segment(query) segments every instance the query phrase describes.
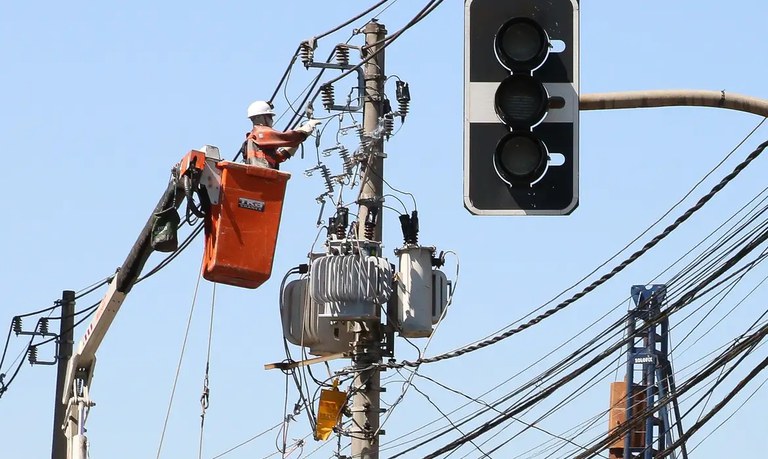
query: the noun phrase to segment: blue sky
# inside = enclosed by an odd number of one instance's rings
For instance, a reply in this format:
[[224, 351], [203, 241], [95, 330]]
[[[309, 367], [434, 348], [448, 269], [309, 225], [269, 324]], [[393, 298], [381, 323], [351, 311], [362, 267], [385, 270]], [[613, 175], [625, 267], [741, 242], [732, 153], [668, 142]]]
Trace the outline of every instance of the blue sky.
[[[4, 224], [0, 228], [0, 248], [5, 258], [0, 284], [0, 326], [16, 315], [49, 306], [66, 289], [79, 290], [112, 273], [122, 262], [165, 187], [170, 169], [189, 149], [212, 143], [231, 159], [250, 125], [244, 113], [251, 100], [269, 98], [298, 43], [333, 27], [374, 2], [370, 1], [214, 2], [8, 2], [0, 10], [0, 133], [6, 158]], [[421, 242], [458, 253], [461, 273], [452, 307], [426, 355], [448, 351], [486, 336], [524, 316], [611, 257], [677, 202], [762, 120], [757, 116], [725, 110], [693, 108], [581, 112], [580, 207], [569, 217], [472, 217], [462, 203], [463, 9], [460, 2], [447, 2], [387, 48], [386, 71], [409, 82], [413, 101], [406, 123], [386, 145], [386, 181], [416, 196], [421, 224]], [[746, 0], [731, 8], [712, 2], [650, 0], [640, 3], [592, 0], [581, 7], [581, 93], [650, 89], [720, 89], [767, 99], [764, 24], [768, 9], [764, 1]], [[308, 142], [304, 159], [294, 158], [283, 168], [291, 173], [272, 280], [255, 291], [220, 286], [217, 291], [204, 456], [210, 458], [279, 423], [283, 416], [284, 375], [262, 365], [284, 359], [277, 301], [280, 279], [288, 269], [303, 262], [315, 239], [321, 180], [302, 173], [316, 164], [314, 146]], [[155, 457], [200, 265], [203, 240], [198, 240], [170, 265], [133, 289], [101, 347], [91, 396], [97, 403], [87, 423], [92, 457]], [[421, 367], [420, 372], [475, 397], [518, 372], [614, 308], [608, 319], [622, 317], [631, 285], [648, 282], [763, 188], [767, 158], [760, 158], [697, 215], [616, 278], [561, 313], [511, 339], [464, 357]], [[0, 427], [3, 456], [37, 458], [49, 455], [55, 367], [25, 366], [0, 403]], [[199, 414], [212, 286], [202, 282], [161, 457], [195, 457], [198, 448]], [[766, 397], [765, 389], [696, 449], [695, 457], [736, 456], [754, 450], [754, 439], [768, 428], [760, 408]], [[681, 368], [736, 337], [766, 308], [754, 297], [674, 361]], [[446, 423], [424, 397], [411, 389], [389, 418], [382, 442], [391, 442], [428, 422]], [[561, 432], [607, 408], [610, 377], [573, 401], [561, 414], [541, 422], [548, 431]], [[660, 225], [633, 246], [635, 250], [698, 199], [768, 136], [764, 125]], [[426, 2], [396, 1], [378, 17], [391, 33], [404, 25]], [[446, 412], [467, 400], [417, 377], [415, 384]], [[274, 431], [223, 457], [264, 457], [275, 452]], [[519, 437], [500, 450], [497, 457], [511, 457], [550, 438], [537, 432]], [[296, 65], [284, 93], [293, 101], [315, 74]], [[387, 212], [384, 222], [386, 256], [402, 243], [395, 213]], [[706, 319], [694, 317], [673, 332], [673, 343], [701, 319], [711, 326], [731, 308], [728, 303]], [[318, 57], [351, 35], [352, 25], [319, 42]], [[395, 372], [390, 372], [384, 402], [393, 402], [401, 389]], [[310, 433], [304, 419], [290, 426], [289, 440]], [[414, 359], [413, 349], [399, 338], [396, 358]], [[11, 338], [10, 359], [23, 349], [25, 339]], [[313, 457], [331, 457], [335, 441], [315, 453]], [[464, 446], [455, 457], [478, 457], [478, 451]], [[97, 293], [80, 300], [78, 309], [100, 299]], [[275, 100], [278, 113], [289, 108], [282, 94]], [[694, 444], [703, 439], [718, 419], [693, 438]], [[745, 399], [743, 395], [719, 417], [720, 421]], [[511, 428], [488, 444], [500, 443], [515, 430]], [[764, 276], [759, 267], [752, 275], [752, 287]], [[451, 259], [445, 271], [453, 279], [456, 264]], [[40, 350], [42, 360], [54, 354], [49, 346]], [[321, 445], [309, 440], [304, 455]], [[543, 362], [526, 375], [546, 368]], [[292, 386], [289, 407], [297, 396]], [[392, 80], [386, 90], [394, 97]]]

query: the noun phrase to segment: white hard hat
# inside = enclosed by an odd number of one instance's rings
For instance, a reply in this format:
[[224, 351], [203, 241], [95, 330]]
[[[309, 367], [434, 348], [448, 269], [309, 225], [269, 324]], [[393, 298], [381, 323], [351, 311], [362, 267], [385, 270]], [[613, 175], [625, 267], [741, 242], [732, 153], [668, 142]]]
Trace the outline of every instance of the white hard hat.
[[247, 113], [248, 119], [254, 116], [265, 115], [275, 115], [271, 105], [265, 101], [255, 101], [248, 106]]

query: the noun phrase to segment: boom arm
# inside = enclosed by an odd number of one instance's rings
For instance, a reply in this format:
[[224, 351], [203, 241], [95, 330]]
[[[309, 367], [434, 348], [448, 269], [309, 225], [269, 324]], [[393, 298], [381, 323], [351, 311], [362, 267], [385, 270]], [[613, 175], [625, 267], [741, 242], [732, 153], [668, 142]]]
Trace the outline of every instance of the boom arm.
[[66, 419], [62, 427], [65, 431], [68, 444], [67, 459], [87, 459], [87, 450], [84, 425], [87, 411], [93, 404], [89, 397], [89, 389], [92, 381], [96, 359], [96, 353], [125, 298], [137, 281], [142, 270], [153, 250], [151, 243], [153, 223], [156, 215], [163, 211], [180, 204], [184, 196], [183, 182], [189, 171], [198, 171], [209, 194], [216, 187], [207, 171], [212, 167], [210, 163], [220, 160], [217, 147], [205, 146], [202, 152], [193, 150], [176, 166], [166, 189], [124, 262], [109, 284], [108, 290], [102, 300], [76, 351], [68, 363], [66, 378], [62, 400], [67, 406]]

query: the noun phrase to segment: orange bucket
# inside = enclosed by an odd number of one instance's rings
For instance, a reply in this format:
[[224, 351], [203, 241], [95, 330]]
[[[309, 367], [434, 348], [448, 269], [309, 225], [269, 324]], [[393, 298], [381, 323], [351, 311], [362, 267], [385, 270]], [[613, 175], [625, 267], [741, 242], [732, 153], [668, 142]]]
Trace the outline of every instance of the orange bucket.
[[221, 172], [221, 183], [219, 203], [212, 206], [205, 222], [205, 248], [203, 264], [203, 277], [209, 281], [247, 288], [255, 288], [270, 279], [286, 187], [290, 174], [276, 170], [244, 164], [221, 161], [215, 165]]

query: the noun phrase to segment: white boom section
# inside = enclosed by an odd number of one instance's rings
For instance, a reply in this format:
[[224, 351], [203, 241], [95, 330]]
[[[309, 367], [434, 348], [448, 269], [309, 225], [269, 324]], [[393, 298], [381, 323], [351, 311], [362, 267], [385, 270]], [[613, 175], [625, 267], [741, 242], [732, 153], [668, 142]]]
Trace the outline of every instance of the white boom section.
[[102, 299], [89, 326], [80, 342], [77, 350], [69, 361], [67, 369], [65, 389], [63, 395], [63, 403], [67, 404], [68, 408], [63, 428], [68, 440], [67, 459], [85, 459], [87, 455], [87, 441], [84, 424], [87, 417], [87, 411], [94, 405], [89, 396], [89, 391], [96, 361], [96, 353], [124, 300], [127, 294], [117, 291], [118, 276], [115, 276], [110, 283], [106, 293]]
[[75, 353], [70, 360], [67, 371], [67, 388], [63, 396], [63, 402], [67, 403], [74, 394], [74, 382], [76, 374], [79, 370], [84, 378], [85, 384], [89, 386], [91, 381], [96, 358], [96, 353], [125, 298], [127, 294], [116, 291], [117, 275], [110, 283], [108, 289], [99, 306]]

